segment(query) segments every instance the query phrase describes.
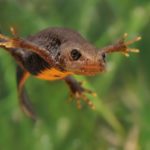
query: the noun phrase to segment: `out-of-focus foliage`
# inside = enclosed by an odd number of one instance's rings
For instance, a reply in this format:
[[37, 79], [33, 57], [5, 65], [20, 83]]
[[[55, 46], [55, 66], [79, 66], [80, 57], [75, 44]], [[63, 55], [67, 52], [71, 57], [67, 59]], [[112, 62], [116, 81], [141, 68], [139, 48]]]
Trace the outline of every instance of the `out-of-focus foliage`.
[[23, 114], [18, 106], [16, 89], [15, 66], [15, 62], [8, 53], [0, 49], [0, 150], [17, 150], [15, 149], [28, 150], [108, 150], [106, 149], [118, 150], [122, 149], [127, 150], [149, 150], [150, 148], [150, 74], [150, 52], [149, 48], [150, 28], [150, 0], [88, 0], [84, 1], [78, 0], [17, 0], [0, 0], [0, 33], [10, 34], [8, 30], [10, 26], [15, 26], [18, 30], [20, 36], [25, 37], [47, 27], [58, 26], [73, 28], [81, 33], [85, 37], [94, 44], [99, 47], [109, 44], [119, 38], [124, 32], [128, 32], [131, 38], [137, 35], [141, 35], [144, 39], [133, 46], [141, 49], [140, 54], [133, 54], [128, 59], [118, 53], [108, 57], [108, 72], [93, 77], [87, 78], [76, 77], [80, 80], [86, 80], [85, 86], [95, 90], [98, 94], [98, 98], [92, 99], [97, 107], [95, 112], [86, 107], [81, 110], [77, 110], [75, 106], [75, 102], [71, 103], [67, 103], [69, 91], [66, 85], [61, 81], [56, 81], [50, 82], [38, 80], [32, 77], [27, 81], [27, 87], [34, 106], [40, 118], [35, 124]]

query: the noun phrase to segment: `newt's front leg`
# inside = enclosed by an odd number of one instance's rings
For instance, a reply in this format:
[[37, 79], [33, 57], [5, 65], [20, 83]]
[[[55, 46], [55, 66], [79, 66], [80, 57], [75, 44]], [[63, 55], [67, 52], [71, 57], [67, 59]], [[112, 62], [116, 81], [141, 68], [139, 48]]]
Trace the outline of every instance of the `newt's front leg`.
[[[38, 55], [47, 62], [47, 63], [52, 65], [53, 61], [53, 57], [51, 53], [44, 48], [36, 44], [25, 39], [20, 38], [16, 36], [15, 37], [8, 37], [2, 34], [0, 34], [0, 47], [4, 48], [5, 49], [11, 53], [12, 53], [13, 49], [22, 48], [20, 49], [25, 49], [26, 51], [30, 51], [37, 54]], [[14, 32], [13, 35], [14, 36]]]
[[82, 107], [81, 102], [82, 99], [86, 104], [87, 102], [87, 104], [90, 108], [95, 109], [95, 107], [93, 103], [92, 104], [92, 100], [91, 102], [86, 95], [86, 93], [91, 94], [94, 96], [97, 96], [95, 95], [97, 94], [92, 91], [83, 87], [82, 88], [82, 83], [79, 82], [72, 77], [70, 76], [69, 76], [65, 78], [65, 80], [69, 87], [71, 92], [71, 97], [72, 97], [76, 99], [77, 107], [78, 108], [80, 109]]

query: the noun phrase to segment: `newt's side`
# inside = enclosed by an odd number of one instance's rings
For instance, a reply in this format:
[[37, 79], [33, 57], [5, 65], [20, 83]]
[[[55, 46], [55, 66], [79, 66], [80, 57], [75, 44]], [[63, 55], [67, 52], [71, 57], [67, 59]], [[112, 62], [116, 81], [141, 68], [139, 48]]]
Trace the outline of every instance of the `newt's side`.
[[86, 92], [92, 94], [93, 92], [87, 89], [83, 88], [79, 82], [74, 79], [71, 75], [75, 74], [80, 75], [94, 75], [100, 73], [104, 71], [106, 66], [106, 59], [105, 61], [106, 54], [116, 52], [120, 52], [128, 56], [128, 52], [138, 52], [138, 49], [131, 49], [127, 46], [141, 39], [141, 37], [137, 37], [130, 41], [124, 42], [124, 40], [127, 35], [125, 34], [121, 40], [114, 44], [100, 49], [95, 47], [87, 41], [78, 33], [70, 29], [60, 28], [48, 28], [36, 34], [25, 39], [20, 38], [16, 35], [14, 30], [11, 29], [14, 36], [11, 38], [4, 35], [0, 34], [0, 46], [8, 51], [13, 57], [16, 61], [18, 65], [17, 66], [17, 83], [19, 99], [21, 107], [26, 114], [33, 119], [35, 119], [35, 114], [28, 99], [26, 92], [24, 88], [25, 81], [32, 75], [40, 79], [48, 80], [52, 80], [63, 79], [68, 85], [70, 89], [72, 94], [75, 98], [77, 103], [77, 107], [81, 109], [80, 99], [84, 100], [91, 108], [95, 108], [91, 101], [87, 98], [85, 94]]

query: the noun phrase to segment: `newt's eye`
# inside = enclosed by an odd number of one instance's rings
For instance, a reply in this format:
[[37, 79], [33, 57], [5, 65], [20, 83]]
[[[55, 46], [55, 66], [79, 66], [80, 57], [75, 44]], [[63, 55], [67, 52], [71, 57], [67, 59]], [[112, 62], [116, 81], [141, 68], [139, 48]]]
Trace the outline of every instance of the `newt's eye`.
[[77, 60], [81, 57], [81, 53], [76, 49], [74, 49], [71, 51], [71, 55], [72, 59], [76, 61]]

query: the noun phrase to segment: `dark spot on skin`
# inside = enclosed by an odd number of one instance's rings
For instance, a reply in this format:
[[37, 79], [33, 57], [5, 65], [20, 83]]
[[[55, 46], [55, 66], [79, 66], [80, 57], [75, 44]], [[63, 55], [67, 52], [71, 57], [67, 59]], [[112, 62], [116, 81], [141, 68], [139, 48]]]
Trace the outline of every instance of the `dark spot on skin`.
[[60, 56], [60, 52], [58, 52], [55, 58], [56, 61], [59, 61]]
[[49, 45], [52, 53], [53, 51], [55, 53], [57, 51], [61, 44], [60, 40], [57, 38], [53, 38], [50, 44]]
[[56, 75], [53, 76], [57, 78], [61, 77], [62, 76]]
[[24, 66], [31, 74], [36, 75], [42, 72], [43, 70], [51, 68], [51, 66], [39, 56], [36, 54], [32, 54], [30, 55], [26, 58], [25, 59], [23, 62], [24, 64]]
[[103, 52], [102, 57], [104, 62], [106, 62], [106, 54], [104, 53]]
[[60, 72], [65, 72], [66, 71], [64, 66], [63, 66], [59, 64], [57, 65], [56, 66], [57, 70], [62, 71]]
[[60, 52], [58, 52], [57, 56], [59, 57], [60, 56]]

